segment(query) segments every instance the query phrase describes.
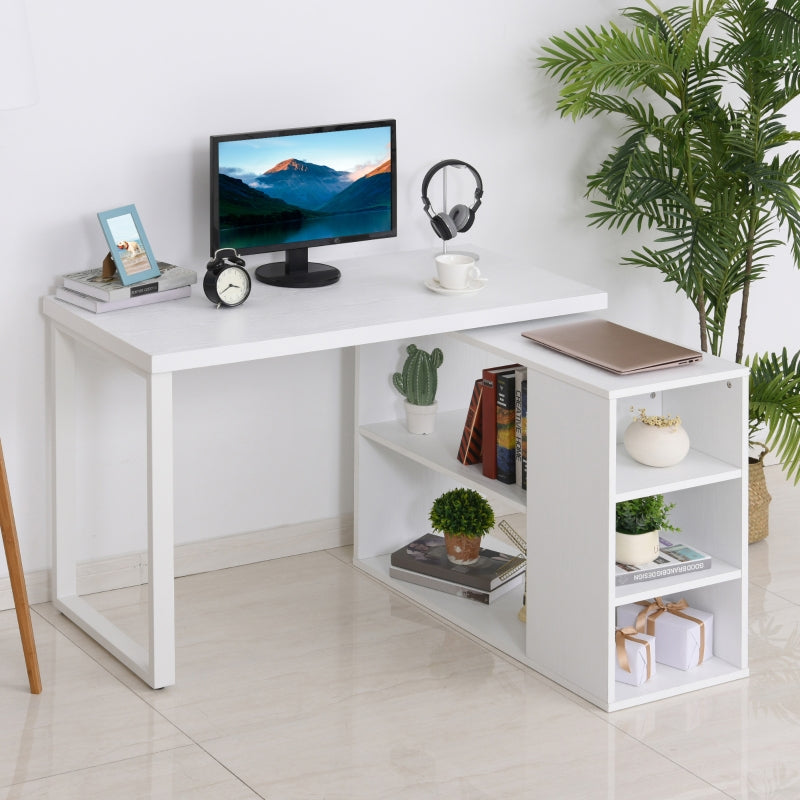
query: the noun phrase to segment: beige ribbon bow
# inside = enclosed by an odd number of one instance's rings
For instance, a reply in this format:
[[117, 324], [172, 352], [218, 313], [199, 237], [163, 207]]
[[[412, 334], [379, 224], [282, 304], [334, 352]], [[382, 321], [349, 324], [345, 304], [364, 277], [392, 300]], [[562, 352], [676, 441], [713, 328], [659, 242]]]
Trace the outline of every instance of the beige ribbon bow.
[[625, 645], [626, 640], [638, 643], [645, 645], [647, 664], [647, 679], [649, 680], [651, 676], [651, 650], [649, 641], [635, 638], [639, 631], [632, 627], [626, 627], [615, 630], [615, 634], [616, 652], [618, 663], [623, 670], [630, 673], [631, 669]]
[[637, 604], [646, 606], [637, 616], [635, 623], [635, 630], [640, 633], [645, 633], [655, 636], [655, 622], [660, 615], [666, 612], [696, 623], [700, 629], [700, 642], [698, 664], [702, 664], [704, 659], [705, 643], [705, 622], [682, 612], [689, 606], [684, 597], [678, 602], [664, 602], [660, 596], [649, 603], [641, 601]]

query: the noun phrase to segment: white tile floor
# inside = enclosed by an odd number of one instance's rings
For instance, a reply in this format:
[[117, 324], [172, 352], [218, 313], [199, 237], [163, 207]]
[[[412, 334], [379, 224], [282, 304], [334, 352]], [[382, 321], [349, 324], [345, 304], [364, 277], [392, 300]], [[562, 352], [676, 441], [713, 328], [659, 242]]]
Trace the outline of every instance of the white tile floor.
[[[14, 611], [0, 613], [0, 797], [8, 799], [186, 798], [295, 800], [550, 798], [684, 800], [706, 798], [800, 798], [800, 492], [771, 468], [768, 478], [773, 496], [770, 538], [750, 547], [751, 604], [750, 679], [609, 715], [463, 636], [351, 568], [346, 551], [321, 552], [176, 580], [178, 684], [152, 692], [48, 605], [34, 607], [34, 623], [44, 687], [40, 697], [28, 694]], [[108, 614], [136, 628], [141, 589], [96, 596]]]

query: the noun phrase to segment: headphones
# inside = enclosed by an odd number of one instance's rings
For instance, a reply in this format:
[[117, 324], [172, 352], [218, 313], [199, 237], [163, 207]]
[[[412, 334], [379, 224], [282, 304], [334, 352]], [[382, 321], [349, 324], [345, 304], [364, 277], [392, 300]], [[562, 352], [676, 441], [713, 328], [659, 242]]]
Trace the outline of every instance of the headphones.
[[[445, 241], [454, 238], [458, 233], [469, 230], [475, 220], [475, 213], [481, 204], [483, 186], [481, 178], [476, 169], [466, 162], [455, 159], [448, 159], [435, 164], [426, 174], [422, 183], [422, 198], [424, 209], [430, 218], [433, 229], [437, 236]], [[459, 166], [466, 167], [472, 174], [476, 183], [474, 197], [475, 203], [470, 208], [463, 204], [457, 204], [447, 213], [434, 213], [431, 207], [431, 202], [427, 195], [428, 187], [433, 176], [439, 171], [448, 166]]]
[[228, 265], [236, 265], [241, 267], [245, 267], [245, 261], [240, 257], [234, 248], [223, 248], [216, 250], [214, 256], [207, 264], [207, 270], [220, 271], [224, 267]]

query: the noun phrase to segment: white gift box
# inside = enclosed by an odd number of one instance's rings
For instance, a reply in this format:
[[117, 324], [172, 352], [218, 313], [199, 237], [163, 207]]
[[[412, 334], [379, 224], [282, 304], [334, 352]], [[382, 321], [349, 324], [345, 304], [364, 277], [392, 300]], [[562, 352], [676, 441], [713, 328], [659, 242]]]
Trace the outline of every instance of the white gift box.
[[[713, 613], [689, 607], [682, 601], [678, 603], [668, 603], [659, 598], [648, 604], [635, 603], [617, 607], [617, 627], [631, 626], [656, 637], [658, 643], [657, 662], [683, 670], [692, 669], [713, 656]], [[643, 610], [648, 610], [645, 624], [636, 626], [637, 619]]]
[[[616, 641], [615, 680], [624, 683], [636, 686], [640, 685], [656, 674], [656, 646], [655, 637], [647, 634], [635, 632], [623, 637], [620, 636], [619, 630], [615, 634]], [[624, 644], [629, 670], [625, 670], [620, 663], [619, 648], [620, 638]], [[625, 631], [634, 631], [631, 627]]]

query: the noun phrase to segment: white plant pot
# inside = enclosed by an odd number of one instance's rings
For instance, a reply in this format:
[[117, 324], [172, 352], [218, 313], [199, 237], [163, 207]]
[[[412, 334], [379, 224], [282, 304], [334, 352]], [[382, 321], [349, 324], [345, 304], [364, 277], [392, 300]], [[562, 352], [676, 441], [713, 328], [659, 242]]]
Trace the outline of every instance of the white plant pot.
[[405, 401], [406, 419], [408, 429], [411, 434], [428, 434], [433, 433], [435, 425], [435, 417], [437, 409], [437, 402], [430, 405], [420, 406]]
[[645, 424], [637, 419], [632, 422], [625, 431], [623, 437], [623, 442], [625, 449], [632, 458], [645, 465], [656, 467], [665, 467], [672, 466], [683, 460], [689, 451], [690, 443], [688, 434], [680, 423], [675, 425], [662, 427]]
[[659, 539], [660, 529], [640, 534], [631, 534], [616, 532], [616, 562], [634, 566], [641, 566], [654, 560], [659, 551]]

